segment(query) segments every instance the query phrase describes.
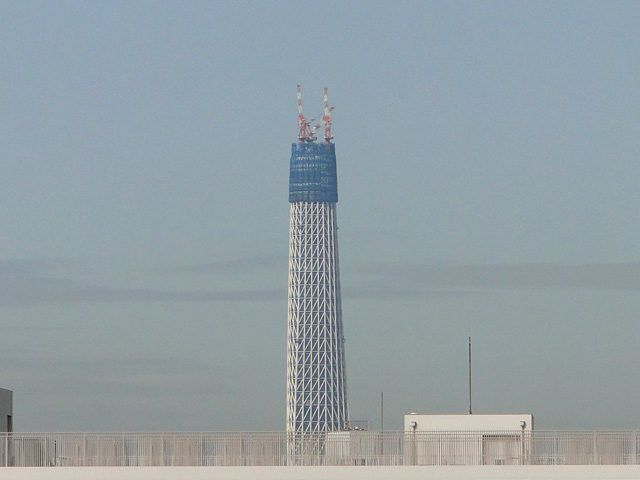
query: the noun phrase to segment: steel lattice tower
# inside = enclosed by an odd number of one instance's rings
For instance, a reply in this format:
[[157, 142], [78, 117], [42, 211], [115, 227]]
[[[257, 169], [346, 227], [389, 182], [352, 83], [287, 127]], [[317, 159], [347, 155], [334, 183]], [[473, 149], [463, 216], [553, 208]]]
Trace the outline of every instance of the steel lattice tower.
[[[307, 136], [300, 134], [300, 141], [292, 145], [289, 194], [290, 214], [287, 361], [287, 432], [305, 432], [332, 431], [346, 429], [348, 421], [345, 362], [338, 256], [336, 206], [338, 200], [335, 145], [331, 143], [330, 120], [325, 131], [325, 142], [314, 143], [313, 133]], [[325, 111], [328, 115], [325, 89]], [[304, 119], [300, 110], [301, 123]]]

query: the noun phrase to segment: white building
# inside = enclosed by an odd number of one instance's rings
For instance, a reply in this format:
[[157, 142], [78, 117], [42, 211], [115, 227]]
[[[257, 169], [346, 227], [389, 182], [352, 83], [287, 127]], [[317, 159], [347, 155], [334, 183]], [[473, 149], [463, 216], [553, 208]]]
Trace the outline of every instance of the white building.
[[525, 465], [529, 463], [531, 447], [531, 433], [533, 429], [533, 414], [483, 415], [422, 415], [413, 413], [404, 416], [404, 430], [409, 435], [405, 438], [404, 463], [410, 465]]
[[415, 431], [447, 432], [480, 430], [487, 431], [520, 431], [523, 429], [527, 432], [533, 430], [533, 422], [534, 418], [532, 414], [498, 414], [496, 415], [488, 414], [442, 415], [422, 414], [412, 413], [404, 416], [404, 430], [408, 432]]

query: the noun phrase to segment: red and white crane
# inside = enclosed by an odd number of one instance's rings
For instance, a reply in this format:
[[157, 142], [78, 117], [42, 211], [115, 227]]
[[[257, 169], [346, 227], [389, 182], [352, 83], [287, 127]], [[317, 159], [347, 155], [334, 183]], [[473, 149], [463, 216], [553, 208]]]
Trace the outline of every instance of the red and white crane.
[[334, 108], [333, 106], [329, 108], [328, 103], [328, 95], [327, 93], [328, 89], [326, 86], [324, 89], [324, 115], [322, 118], [322, 122], [325, 126], [325, 142], [328, 143], [334, 138], [331, 133], [331, 120], [330, 115]]
[[298, 125], [299, 129], [298, 142], [311, 142], [316, 139], [313, 134], [310, 125], [311, 122], [306, 119], [303, 114], [302, 103], [301, 89], [301, 85], [298, 84], [297, 87], [298, 111], [298, 119], [299, 117]]
[[329, 143], [334, 138], [331, 133], [331, 119], [330, 115], [334, 108], [328, 106], [328, 88], [325, 87], [324, 92], [324, 112], [319, 123], [312, 127], [309, 125], [316, 120], [315, 119], [307, 120], [302, 113], [302, 102], [300, 85], [297, 85], [298, 111], [299, 122], [298, 123], [299, 129], [298, 142], [314, 142], [317, 138], [315, 135], [317, 131], [324, 123], [325, 127], [325, 133], [324, 138], [326, 143]]

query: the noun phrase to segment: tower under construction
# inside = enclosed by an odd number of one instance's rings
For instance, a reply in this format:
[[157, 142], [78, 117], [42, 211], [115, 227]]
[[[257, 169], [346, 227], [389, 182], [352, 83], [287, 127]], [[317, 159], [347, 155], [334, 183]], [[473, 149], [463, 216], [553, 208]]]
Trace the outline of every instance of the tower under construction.
[[[324, 114], [312, 128], [313, 120], [308, 120], [303, 116], [300, 89], [298, 84], [298, 103], [299, 129], [298, 142], [292, 145], [289, 190], [290, 215], [288, 302], [287, 365], [287, 432], [315, 432], [341, 430], [348, 425], [345, 361], [338, 256], [336, 205], [338, 200], [335, 146], [332, 142], [330, 113], [334, 108], [329, 108], [326, 87], [324, 94]], [[316, 131], [324, 124], [324, 141], [316, 142]]]

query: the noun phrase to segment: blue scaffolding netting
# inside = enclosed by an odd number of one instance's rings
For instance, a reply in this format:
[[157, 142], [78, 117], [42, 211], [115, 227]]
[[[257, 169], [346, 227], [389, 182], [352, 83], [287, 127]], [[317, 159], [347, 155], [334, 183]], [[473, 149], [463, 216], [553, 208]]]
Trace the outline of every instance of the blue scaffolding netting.
[[335, 145], [326, 143], [304, 143], [300, 142], [292, 144], [292, 153], [290, 163], [289, 202], [338, 202], [337, 177]]

